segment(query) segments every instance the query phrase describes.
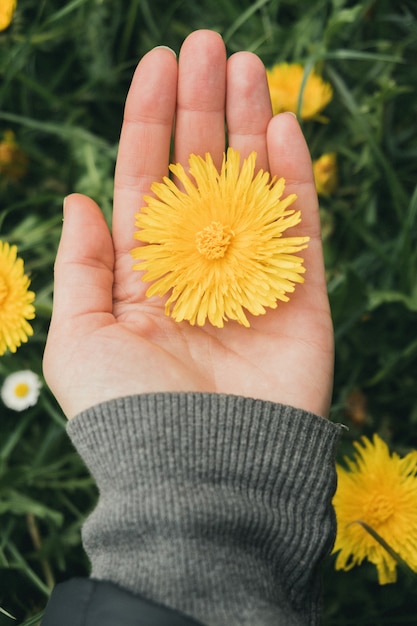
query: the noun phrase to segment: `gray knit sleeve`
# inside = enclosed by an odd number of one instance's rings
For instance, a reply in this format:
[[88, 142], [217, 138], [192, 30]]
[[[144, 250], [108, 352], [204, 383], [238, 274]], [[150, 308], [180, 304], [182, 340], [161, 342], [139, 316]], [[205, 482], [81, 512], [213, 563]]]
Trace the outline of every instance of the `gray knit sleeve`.
[[334, 539], [335, 523], [331, 502], [336, 482], [334, 458], [341, 427], [315, 415], [273, 403], [236, 396], [196, 393], [167, 393], [126, 397], [93, 407], [69, 422], [68, 433], [95, 480], [99, 490], [98, 504], [83, 527], [83, 543], [92, 565], [91, 577], [111, 581], [155, 601], [177, 609], [210, 626], [270, 626], [315, 625], [319, 623], [320, 603], [319, 564], [331, 548]]

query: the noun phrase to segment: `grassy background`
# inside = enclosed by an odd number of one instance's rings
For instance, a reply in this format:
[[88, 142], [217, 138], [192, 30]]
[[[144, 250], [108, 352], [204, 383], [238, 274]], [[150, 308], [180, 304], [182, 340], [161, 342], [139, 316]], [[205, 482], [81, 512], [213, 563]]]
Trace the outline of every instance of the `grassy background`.
[[[39, 373], [52, 302], [52, 267], [60, 231], [62, 198], [72, 190], [89, 194], [111, 215], [112, 179], [124, 99], [137, 59], [155, 45], [166, 44], [178, 51], [182, 40], [195, 28], [212, 28], [223, 34], [229, 53], [243, 49], [255, 51], [268, 67], [282, 60], [315, 65], [332, 84], [335, 96], [325, 112], [329, 123], [305, 122], [303, 126], [314, 159], [331, 150], [338, 154], [339, 184], [333, 195], [321, 198], [328, 282], [335, 326], [337, 354], [332, 419], [346, 423], [350, 429], [341, 447], [341, 454], [351, 452], [351, 440], [377, 431], [400, 454], [417, 447], [417, 97], [417, 9], [415, 0], [257, 0], [199, 0], [19, 0], [12, 27], [0, 34], [0, 135], [10, 128], [30, 161], [25, 179], [15, 182], [0, 178], [0, 239], [17, 244], [37, 295], [34, 337], [15, 354], [0, 358], [0, 382], [12, 371], [28, 368]], [[80, 545], [79, 527], [95, 499], [95, 489], [64, 433], [65, 420], [46, 387], [37, 406], [20, 414], [0, 406], [0, 605], [21, 623], [42, 611], [53, 583], [87, 571], [88, 566]], [[415, 596], [416, 579], [401, 573], [397, 584], [379, 588], [373, 567], [363, 566], [347, 573], [334, 573], [332, 557], [325, 565], [325, 624], [415, 624], [417, 612]], [[0, 625], [17, 623], [0, 614]]]

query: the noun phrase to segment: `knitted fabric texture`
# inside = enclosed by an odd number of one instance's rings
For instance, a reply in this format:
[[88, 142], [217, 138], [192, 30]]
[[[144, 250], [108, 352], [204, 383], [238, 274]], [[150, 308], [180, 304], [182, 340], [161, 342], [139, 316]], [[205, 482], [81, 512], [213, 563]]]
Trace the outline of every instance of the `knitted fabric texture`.
[[320, 586], [318, 566], [334, 544], [335, 521], [331, 502], [336, 482], [334, 458], [341, 427], [315, 415], [289, 407], [244, 397], [197, 393], [167, 393], [125, 397], [94, 407], [69, 422], [68, 433], [97, 483], [99, 491], [99, 502], [83, 527], [83, 543], [92, 565], [91, 577], [113, 582], [152, 600], [174, 608], [210, 626], [258, 625], [314, 626], [320, 622]]

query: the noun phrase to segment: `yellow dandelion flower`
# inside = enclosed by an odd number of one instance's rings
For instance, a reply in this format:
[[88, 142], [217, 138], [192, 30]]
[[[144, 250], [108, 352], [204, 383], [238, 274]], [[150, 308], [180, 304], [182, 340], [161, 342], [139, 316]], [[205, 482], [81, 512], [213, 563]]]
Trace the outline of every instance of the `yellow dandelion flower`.
[[3, 139], [0, 143], [0, 176], [8, 180], [15, 181], [24, 177], [27, 171], [28, 159], [26, 155], [17, 144], [13, 131], [8, 130], [3, 133]]
[[0, 7], [0, 31], [5, 30], [9, 26], [11, 22], [16, 8], [17, 2], [16, 0], [1, 0]]
[[333, 91], [331, 85], [323, 80], [315, 71], [311, 71], [303, 87], [304, 67], [299, 64], [280, 63], [276, 65], [271, 69], [267, 71], [267, 76], [272, 106], [274, 114], [287, 111], [298, 113], [298, 106], [301, 89], [302, 91], [302, 100], [300, 110], [300, 115], [303, 120], [307, 120], [315, 118], [320, 120], [319, 114], [331, 100], [333, 95]]
[[133, 259], [141, 261], [133, 267], [144, 272], [143, 281], [154, 281], [147, 291], [147, 296], [163, 296], [170, 292], [164, 311], [178, 322], [185, 320], [201, 326], [208, 320], [212, 325], [222, 328], [226, 320], [236, 320], [245, 326], [250, 325], [243, 309], [254, 315], [265, 314], [265, 307], [276, 308], [278, 300], [289, 301], [288, 293], [294, 292], [295, 284], [303, 282], [303, 259], [294, 254], [307, 247], [308, 237], [282, 237], [283, 231], [300, 223], [300, 212], [288, 208], [297, 197], [293, 194], [281, 199], [286, 185], [284, 179], [272, 180], [269, 173], [261, 170], [255, 175], [256, 153], [252, 153], [240, 166], [240, 153], [230, 148], [224, 156], [220, 173], [216, 168], [209, 153], [204, 158], [192, 154], [189, 159], [189, 175], [180, 164], [170, 166], [171, 172], [176, 176], [182, 189], [166, 176], [162, 183], [154, 183], [151, 188], [154, 195], [145, 197], [146, 205], [136, 217], [135, 238], [146, 244], [132, 250]]
[[12, 352], [16, 352], [17, 348], [33, 334], [33, 329], [27, 320], [35, 318], [35, 310], [32, 303], [35, 297], [34, 293], [28, 290], [31, 281], [24, 273], [23, 259], [17, 257], [17, 247], [0, 241], [0, 357], [8, 349]]
[[339, 570], [347, 571], [366, 560], [374, 564], [377, 569], [379, 584], [395, 583], [397, 562], [390, 553], [362, 524], [373, 530], [413, 571], [417, 573], [417, 450], [411, 452], [402, 458], [396, 453], [391, 454], [387, 445], [376, 433], [371, 441], [366, 437], [362, 437], [361, 443], [355, 442], [356, 454], [354, 460], [346, 459], [348, 469], [337, 466], [338, 486], [333, 502], [336, 514], [338, 529], [333, 553], [338, 553], [335, 566]]
[[323, 154], [320, 158], [313, 161], [313, 169], [317, 193], [324, 196], [330, 195], [336, 190], [338, 183], [338, 178], [337, 157], [335, 152]]

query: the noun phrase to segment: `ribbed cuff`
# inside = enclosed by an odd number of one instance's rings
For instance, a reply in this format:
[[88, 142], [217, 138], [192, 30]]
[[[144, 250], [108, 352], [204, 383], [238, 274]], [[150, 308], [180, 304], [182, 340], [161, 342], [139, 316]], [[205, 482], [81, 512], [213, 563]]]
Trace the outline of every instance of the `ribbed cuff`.
[[211, 625], [231, 624], [316, 624], [319, 599], [317, 566], [330, 549], [334, 538], [335, 525], [331, 501], [335, 486], [334, 454], [341, 427], [315, 415], [277, 404], [235, 396], [193, 393], [138, 395], [119, 399], [92, 408], [69, 422], [68, 433], [97, 482], [100, 493], [98, 506], [86, 522], [83, 533], [84, 545], [92, 564], [94, 578], [110, 580], [144, 596], [166, 604]]

